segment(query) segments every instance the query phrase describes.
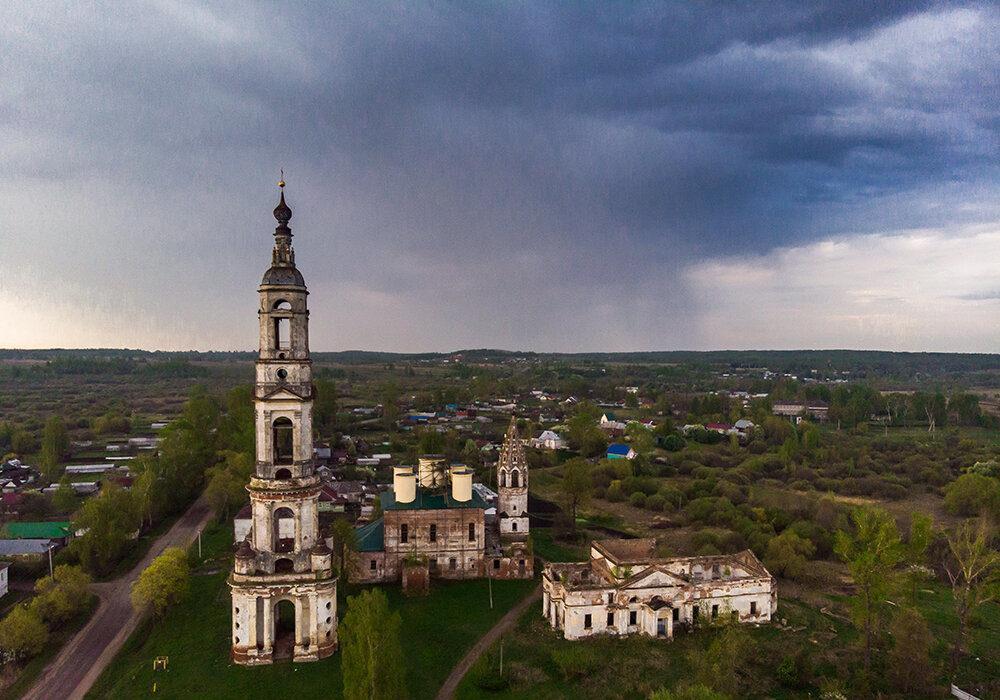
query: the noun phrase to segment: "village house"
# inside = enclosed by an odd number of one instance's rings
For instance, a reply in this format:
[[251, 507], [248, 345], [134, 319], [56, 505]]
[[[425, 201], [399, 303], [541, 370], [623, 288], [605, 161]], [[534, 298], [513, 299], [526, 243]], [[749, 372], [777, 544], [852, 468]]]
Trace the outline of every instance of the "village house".
[[606, 454], [606, 459], [634, 459], [638, 454], [629, 445], [622, 443], [613, 443], [608, 446]]
[[558, 434], [551, 430], [544, 430], [538, 437], [531, 439], [531, 446], [537, 449], [544, 449], [555, 450], [566, 449], [568, 445], [565, 439]]
[[772, 411], [773, 415], [791, 418], [796, 423], [800, 422], [805, 416], [824, 423], [828, 418], [829, 408], [827, 404], [821, 401], [813, 400], [806, 402], [777, 402], [773, 404]]
[[763, 623], [771, 620], [778, 606], [775, 580], [750, 550], [726, 555], [663, 558], [656, 555], [654, 539], [615, 539], [592, 542], [589, 562], [547, 564], [543, 572], [543, 592], [542, 613], [553, 629], [561, 631], [566, 639], [574, 640], [599, 634], [625, 635], [640, 634], [656, 638], [671, 639], [677, 629], [713, 622]]

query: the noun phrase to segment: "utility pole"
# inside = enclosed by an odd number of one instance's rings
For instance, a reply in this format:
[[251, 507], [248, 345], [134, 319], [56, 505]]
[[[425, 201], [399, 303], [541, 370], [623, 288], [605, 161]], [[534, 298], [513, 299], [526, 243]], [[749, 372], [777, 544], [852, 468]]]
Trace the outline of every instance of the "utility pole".
[[492, 589], [492, 576], [488, 574], [487, 578], [488, 578], [489, 595], [490, 609], [492, 610], [494, 606], [493, 604]]
[[502, 680], [503, 666], [503, 641], [501, 637], [500, 643], [499, 664], [499, 676]]
[[49, 566], [50, 572], [50, 577], [54, 577], [53, 569], [52, 550], [54, 546], [51, 542], [47, 549]]
[[197, 538], [198, 542], [198, 556], [200, 560], [202, 557], [202, 546], [201, 537], [202, 533], [200, 529], [198, 532]]

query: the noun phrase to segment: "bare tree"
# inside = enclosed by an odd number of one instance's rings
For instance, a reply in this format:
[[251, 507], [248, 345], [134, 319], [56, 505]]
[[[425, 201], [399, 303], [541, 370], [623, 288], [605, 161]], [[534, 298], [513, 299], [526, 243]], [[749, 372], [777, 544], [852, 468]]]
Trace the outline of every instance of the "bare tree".
[[965, 646], [969, 618], [976, 609], [990, 602], [1000, 600], [1000, 553], [992, 545], [993, 531], [986, 519], [966, 520], [947, 537], [950, 555], [944, 563], [944, 569], [952, 587], [954, 604], [958, 620], [958, 627], [951, 654], [950, 673], [953, 678]]

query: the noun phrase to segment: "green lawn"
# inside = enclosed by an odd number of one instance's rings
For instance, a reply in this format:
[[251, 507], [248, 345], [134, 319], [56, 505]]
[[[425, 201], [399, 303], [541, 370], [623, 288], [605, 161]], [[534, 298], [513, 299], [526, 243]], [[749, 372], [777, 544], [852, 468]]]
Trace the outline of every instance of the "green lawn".
[[[505, 682], [496, 687], [499, 678], [500, 644], [494, 644], [463, 680], [456, 696], [461, 700], [511, 700], [524, 697], [547, 699], [597, 700], [610, 697], [639, 700], [660, 687], [671, 687], [690, 676], [689, 656], [706, 648], [717, 632], [709, 628], [691, 633], [679, 632], [671, 643], [642, 637], [619, 638], [601, 637], [575, 642], [566, 641], [542, 619], [536, 606], [532, 606], [519, 621], [517, 628], [502, 639]], [[815, 696], [824, 680], [846, 680], [857, 665], [858, 632], [844, 619], [830, 616], [798, 600], [781, 599], [777, 618], [787, 621], [786, 627], [775, 624], [747, 628], [757, 645], [755, 687], [748, 697], [793, 698]], [[960, 684], [969, 687], [1000, 677], [1000, 606], [993, 606], [983, 615], [973, 634], [972, 655], [963, 662], [959, 674]], [[924, 586], [918, 606], [928, 621], [936, 641], [933, 658], [941, 670], [953, 622], [949, 590], [939, 585]], [[796, 689], [782, 686], [775, 673], [779, 660], [801, 648], [810, 651], [812, 685]], [[577, 676], [566, 678], [553, 658], [554, 651], [578, 648], [583, 670]], [[947, 697], [945, 678], [939, 675], [939, 697]]]
[[[191, 697], [233, 698], [262, 697], [341, 697], [342, 687], [339, 653], [322, 662], [302, 664], [282, 663], [267, 667], [246, 668], [233, 665], [229, 659], [230, 602], [226, 580], [230, 559], [224, 548], [232, 536], [230, 527], [217, 527], [206, 533], [203, 543], [207, 560], [196, 570], [189, 598], [159, 622], [149, 621], [133, 634], [120, 654], [98, 680], [88, 697], [147, 698], [156, 684], [156, 697], [172, 698]], [[398, 584], [384, 586], [392, 607], [402, 615], [402, 640], [407, 662], [407, 684], [412, 698], [431, 698], [465, 651], [511, 607], [533, 589], [534, 581], [493, 581], [494, 609], [489, 609], [488, 581], [434, 582], [429, 597], [410, 599], [403, 597]], [[153, 672], [152, 661], [157, 656], [169, 656], [169, 670]], [[338, 610], [342, 617], [345, 608], [342, 594]]]

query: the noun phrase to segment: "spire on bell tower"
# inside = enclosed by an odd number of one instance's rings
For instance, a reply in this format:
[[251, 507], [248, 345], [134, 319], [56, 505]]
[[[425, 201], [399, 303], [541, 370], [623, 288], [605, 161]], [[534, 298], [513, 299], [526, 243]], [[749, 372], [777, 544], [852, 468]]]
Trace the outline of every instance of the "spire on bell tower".
[[272, 256], [272, 266], [295, 267], [294, 250], [291, 244], [292, 234], [288, 223], [292, 215], [292, 211], [285, 201], [284, 193], [285, 183], [282, 169], [278, 184], [280, 192], [280, 199], [278, 204], [272, 212], [278, 223], [274, 233], [275, 239], [275, 244]]

